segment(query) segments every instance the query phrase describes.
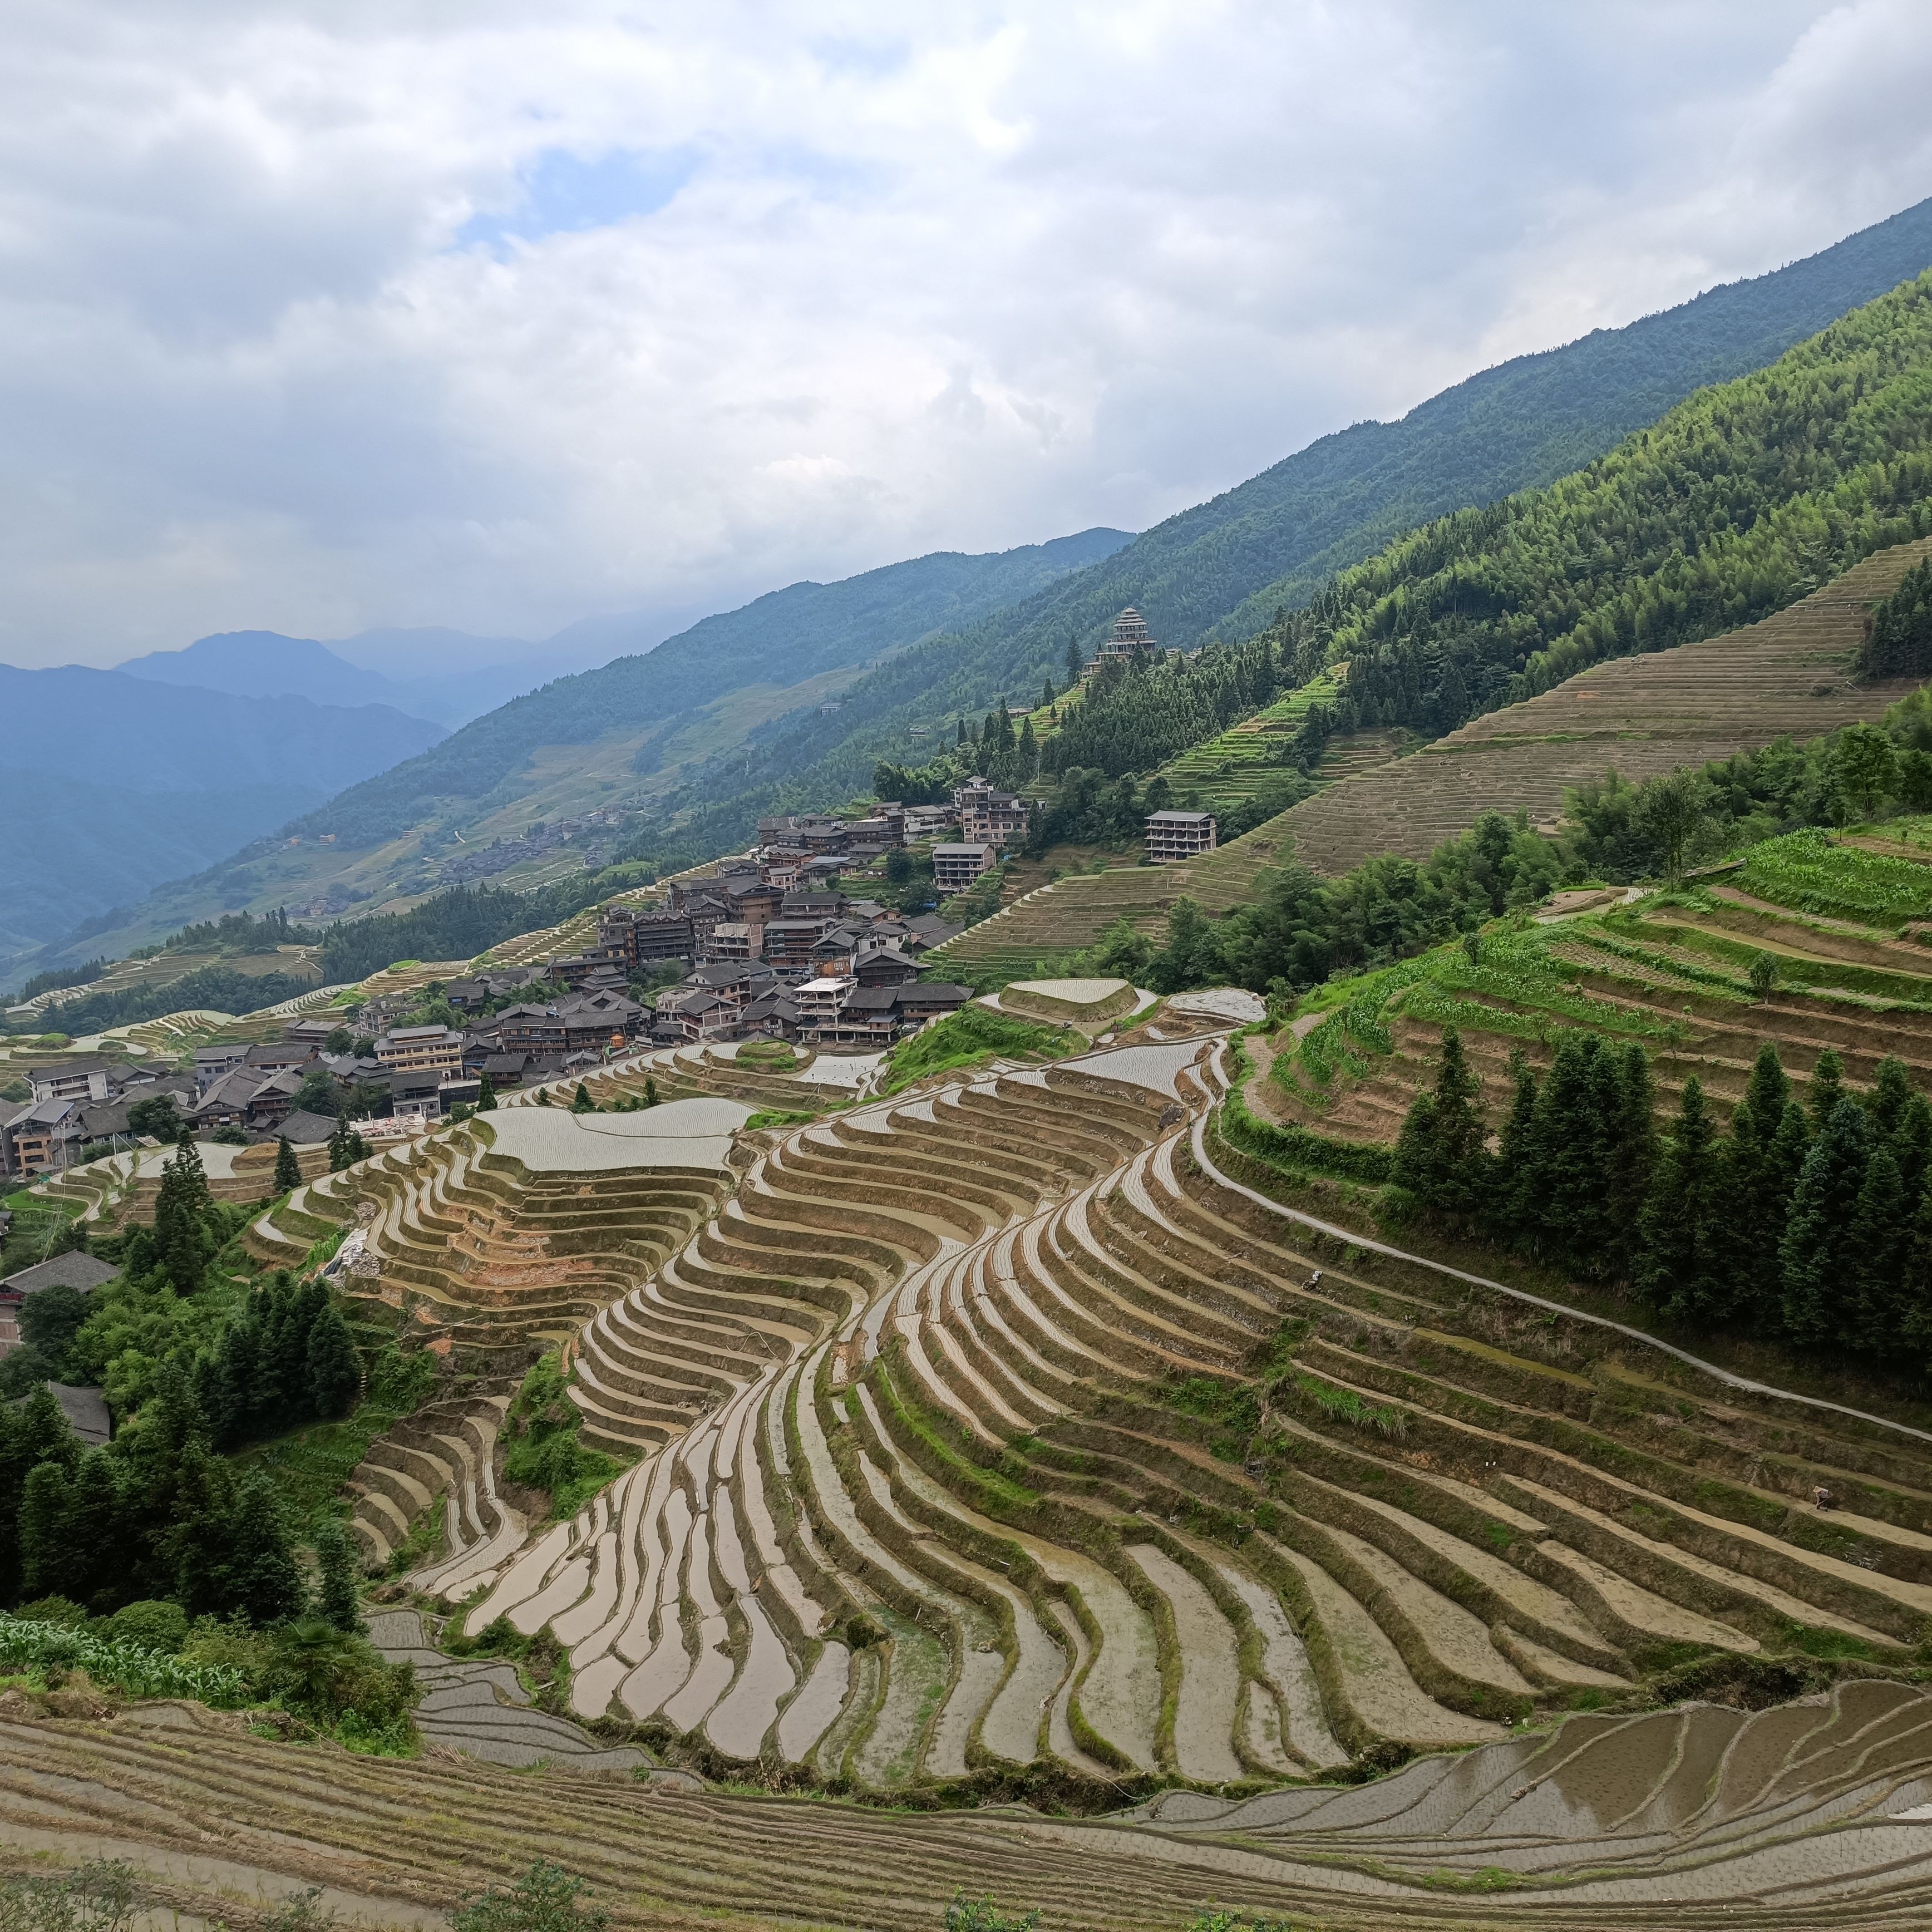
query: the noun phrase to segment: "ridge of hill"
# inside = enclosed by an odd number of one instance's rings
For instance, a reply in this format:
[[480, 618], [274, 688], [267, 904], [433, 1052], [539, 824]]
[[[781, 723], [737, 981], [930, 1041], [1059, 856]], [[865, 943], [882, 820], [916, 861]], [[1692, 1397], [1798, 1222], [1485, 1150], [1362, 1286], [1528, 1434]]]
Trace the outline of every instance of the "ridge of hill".
[[1359, 769], [1352, 762], [1358, 745], [1382, 742], [1377, 732], [1332, 740], [1315, 776], [1322, 790], [1214, 853], [1180, 866], [1122, 867], [1064, 878], [1030, 892], [928, 956], [934, 971], [985, 984], [1028, 975], [1067, 952], [1088, 947], [1120, 918], [1154, 936], [1183, 895], [1216, 915], [1245, 902], [1261, 872], [1294, 861], [1334, 875], [1382, 852], [1420, 860], [1488, 812], [1528, 809], [1533, 823], [1550, 824], [1562, 815], [1566, 789], [1602, 778], [1610, 769], [1635, 780], [1760, 747], [1784, 735], [1808, 739], [1856, 721], [1874, 721], [1916, 683], [1910, 678], [1860, 685], [1852, 679], [1867, 611], [1932, 550], [1932, 538], [1919, 538], [1875, 554], [1784, 612], [1730, 633], [1600, 665], [1526, 702], [1490, 715], [1432, 744]]
[[1191, 648], [1216, 635], [1232, 641], [1263, 630], [1279, 609], [1307, 604], [1331, 574], [1372, 554], [1406, 529], [1446, 512], [1549, 484], [1587, 464], [1701, 388], [1765, 368], [1790, 347], [1932, 266], [1932, 199], [1785, 268], [1712, 290], [1677, 308], [1486, 370], [1423, 403], [1396, 423], [1363, 423], [1320, 440], [1235, 488], [1156, 525], [1100, 564], [966, 630], [931, 640], [851, 685], [841, 716], [786, 717], [753, 735], [768, 783], [760, 799], [732, 802], [732, 772], [709, 772], [680, 804], [712, 826], [718, 850], [748, 824], [766, 797], [818, 803], [862, 789], [874, 763], [916, 753], [909, 729], [1038, 689], [1042, 676], [1062, 681], [1070, 641], [1088, 656], [1121, 608], [1134, 604], [1164, 646]]
[[502, 880], [518, 890], [542, 886], [608, 855], [620, 833], [611, 823], [675, 784], [687, 760], [734, 754], [759, 721], [802, 705], [831, 705], [865, 664], [949, 623], [969, 621], [1118, 546], [1126, 533], [1096, 529], [1043, 544], [976, 556], [941, 552], [829, 584], [800, 583], [702, 622], [648, 652], [551, 681], [464, 727], [420, 757], [421, 744], [366, 766], [367, 782], [308, 792], [268, 822], [254, 816], [237, 829], [278, 833], [236, 850], [231, 836], [220, 862], [179, 876], [119, 914], [112, 928], [94, 928], [37, 952], [20, 972], [128, 950], [222, 910], [290, 906], [320, 916], [418, 897], [456, 879]]
[[559, 675], [584, 668], [584, 659], [561, 662], [529, 640], [482, 638], [451, 632], [378, 631], [332, 644], [266, 631], [249, 630], [206, 635], [179, 650], [151, 652], [116, 667], [134, 678], [250, 696], [292, 695], [333, 705], [385, 704], [453, 729]]
[[384, 706], [327, 706], [295, 697], [249, 697], [147, 682], [115, 672], [75, 666], [31, 670], [0, 665], [0, 793], [7, 812], [8, 836], [0, 850], [0, 955], [35, 946], [232, 848], [238, 836], [262, 833], [362, 776], [423, 751], [443, 735], [442, 727]]

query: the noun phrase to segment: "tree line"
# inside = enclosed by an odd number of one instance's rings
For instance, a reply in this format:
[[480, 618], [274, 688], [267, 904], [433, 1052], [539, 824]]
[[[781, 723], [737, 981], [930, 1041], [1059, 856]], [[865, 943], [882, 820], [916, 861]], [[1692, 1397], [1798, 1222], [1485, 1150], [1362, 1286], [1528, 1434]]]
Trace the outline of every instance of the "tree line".
[[178, 1601], [190, 1616], [239, 1616], [260, 1624], [297, 1615], [308, 1597], [281, 1506], [268, 1476], [259, 1468], [241, 1472], [215, 1451], [208, 1418], [187, 1373], [169, 1364], [137, 1422], [104, 1448], [84, 1448], [44, 1386], [22, 1404], [0, 1406], [0, 1602], [10, 1604], [59, 1595], [99, 1614], [139, 1600], [166, 1598]]
[[[1566, 794], [1566, 824], [1553, 834], [1492, 812], [1420, 861], [1380, 854], [1333, 878], [1292, 862], [1263, 875], [1254, 898], [1216, 920], [1184, 897], [1174, 908], [1162, 944], [1122, 921], [1085, 952], [1054, 962], [1057, 969], [1123, 976], [1159, 992], [1232, 982], [1260, 992], [1301, 993], [1342, 970], [1374, 968], [1425, 950], [1571, 884], [1676, 878], [1687, 865], [1805, 827], [1836, 826], [1905, 810], [1932, 809], [1932, 688], [1890, 706], [1880, 724], [1854, 724], [1801, 746], [1786, 737], [1756, 751], [1634, 784], [1614, 772]], [[1124, 778], [1108, 794], [1118, 806], [1148, 797]], [[1041, 830], [1064, 834], [1048, 808]]]
[[1877, 1362], [1926, 1360], [1932, 1344], [1932, 1103], [1912, 1088], [1900, 1059], [1883, 1059], [1862, 1097], [1846, 1090], [1840, 1055], [1824, 1049], [1799, 1091], [1771, 1043], [1762, 1047], [1742, 1097], [1724, 1126], [1695, 1075], [1686, 1078], [1669, 1132], [1657, 1132], [1653, 1073], [1646, 1049], [1579, 1030], [1561, 1035], [1547, 1072], [1538, 1072], [1520, 1048], [1510, 1057], [1514, 1096], [1493, 1136], [1476, 1077], [1454, 1027], [1444, 1028], [1436, 1079], [1408, 1110], [1391, 1163], [1389, 1210], [1397, 1220], [1412, 1213], [1450, 1232], [1478, 1234], [1575, 1278], [1628, 1287], [1664, 1317], [1700, 1330], [1729, 1327], [1804, 1348], [1831, 1348]]

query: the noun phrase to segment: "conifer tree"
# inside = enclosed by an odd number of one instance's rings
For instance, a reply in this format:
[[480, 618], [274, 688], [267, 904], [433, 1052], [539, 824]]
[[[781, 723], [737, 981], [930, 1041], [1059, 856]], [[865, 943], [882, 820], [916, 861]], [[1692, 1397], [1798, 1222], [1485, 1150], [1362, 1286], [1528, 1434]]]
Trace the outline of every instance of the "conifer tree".
[[1615, 1273], [1628, 1279], [1636, 1263], [1642, 1212], [1651, 1190], [1658, 1155], [1655, 1120], [1655, 1093], [1648, 1056], [1640, 1042], [1628, 1043], [1618, 1066], [1617, 1093], [1618, 1112], [1612, 1163], [1609, 1175]]
[[1684, 1084], [1678, 1115], [1642, 1210], [1636, 1280], [1640, 1293], [1676, 1320], [1704, 1322], [1724, 1313], [1726, 1300], [1722, 1176], [1717, 1149], [1715, 1126], [1704, 1100], [1701, 1083], [1693, 1076]]
[[1534, 1242], [1540, 1252], [1589, 1277], [1600, 1278], [1611, 1273], [1615, 1262], [1607, 1180], [1621, 1108], [1616, 1056], [1594, 1034], [1570, 1031], [1561, 1038], [1540, 1096], [1535, 1129], [1535, 1161], [1528, 1193], [1538, 1214]]
[[200, 1288], [214, 1246], [208, 1224], [212, 1216], [212, 1198], [190, 1129], [184, 1128], [173, 1159], [164, 1165], [156, 1204], [154, 1236], [161, 1264], [178, 1294], [191, 1295]]
[[589, 1092], [586, 1083], [580, 1080], [577, 1085], [570, 1108], [574, 1113], [584, 1114], [596, 1112], [596, 1105]]
[[331, 1172], [340, 1172], [352, 1165], [356, 1158], [350, 1124], [346, 1114], [339, 1114], [328, 1144], [328, 1164]]
[[70, 1500], [70, 1484], [66, 1468], [58, 1462], [47, 1461], [33, 1467], [26, 1474], [19, 1505], [18, 1539], [21, 1596], [28, 1601], [54, 1594], [67, 1595], [71, 1564], [65, 1534]]
[[218, 1570], [217, 1592], [225, 1613], [243, 1617], [258, 1625], [274, 1623], [298, 1615], [307, 1596], [293, 1555], [280, 1501], [265, 1471], [250, 1469], [236, 1486], [225, 1525], [225, 1548]]
[[1432, 1202], [1440, 1168], [1440, 1153], [1436, 1130], [1436, 1104], [1432, 1094], [1425, 1090], [1415, 1094], [1398, 1135], [1390, 1164], [1390, 1182], [1412, 1196], [1418, 1206], [1426, 1209]]
[[1844, 1096], [1842, 1060], [1836, 1050], [1828, 1047], [1820, 1054], [1807, 1088], [1806, 1100], [1815, 1132], [1823, 1129]]
[[1851, 1348], [1881, 1358], [1894, 1346], [1901, 1330], [1904, 1310], [1903, 1273], [1912, 1231], [1906, 1197], [1892, 1148], [1881, 1142], [1874, 1146], [1842, 1251], [1844, 1339]]
[[340, 1519], [332, 1515], [325, 1516], [317, 1527], [314, 1538], [320, 1576], [314, 1609], [322, 1618], [344, 1634], [354, 1634], [363, 1629], [356, 1589], [356, 1563], [352, 1542]]
[[91, 1606], [104, 1595], [110, 1598], [128, 1596], [127, 1552], [135, 1529], [128, 1520], [119, 1462], [108, 1450], [96, 1448], [86, 1453], [70, 1483], [68, 1511], [62, 1532], [68, 1552], [68, 1578], [63, 1593]]
[[360, 1364], [344, 1318], [332, 1303], [326, 1303], [316, 1316], [308, 1334], [304, 1378], [309, 1403], [314, 1414], [326, 1420], [346, 1415], [355, 1405], [360, 1392], [362, 1377]]
[[1452, 1220], [1466, 1221], [1474, 1216], [1480, 1201], [1484, 1177], [1482, 1166], [1486, 1133], [1480, 1081], [1470, 1069], [1457, 1028], [1444, 1027], [1434, 1094], [1435, 1173], [1429, 1204], [1436, 1212]]
[[554, 1104], [550, 1088], [547, 1085], [538, 1088], [536, 1095], [536, 1104], [547, 1107]]
[[1916, 1204], [1926, 1186], [1929, 1174], [1932, 1174], [1932, 1102], [1924, 1095], [1914, 1092], [1907, 1101], [1900, 1122], [1892, 1136], [1890, 1144], [1908, 1202]]
[[1875, 1143], [1890, 1142], [1901, 1127], [1913, 1094], [1904, 1062], [1895, 1055], [1886, 1055], [1876, 1069], [1872, 1089], [1864, 1101]]
[[478, 1112], [491, 1111], [498, 1106], [498, 1098], [493, 1078], [485, 1070], [479, 1077], [479, 1092], [477, 1106]]
[[1807, 1347], [1846, 1340], [1849, 1323], [1843, 1290], [1849, 1241], [1870, 1159], [1870, 1136], [1868, 1116], [1856, 1101], [1842, 1099], [1811, 1143], [1798, 1178], [1780, 1249], [1784, 1327], [1792, 1340]]
[[1510, 1110], [1499, 1132], [1498, 1150], [1490, 1167], [1484, 1224], [1492, 1238], [1514, 1244], [1520, 1240], [1530, 1220], [1526, 1184], [1534, 1163], [1534, 1130], [1538, 1089], [1537, 1077], [1522, 1048], [1512, 1048], [1508, 1065], [1514, 1088]]
[[644, 1104], [647, 1107], [653, 1107], [659, 1104], [660, 1096], [654, 1076], [647, 1074], [645, 1082], [644, 1094]]
[[302, 1174], [295, 1150], [286, 1137], [278, 1137], [278, 1150], [272, 1184], [275, 1192], [280, 1193], [289, 1192], [302, 1185]]

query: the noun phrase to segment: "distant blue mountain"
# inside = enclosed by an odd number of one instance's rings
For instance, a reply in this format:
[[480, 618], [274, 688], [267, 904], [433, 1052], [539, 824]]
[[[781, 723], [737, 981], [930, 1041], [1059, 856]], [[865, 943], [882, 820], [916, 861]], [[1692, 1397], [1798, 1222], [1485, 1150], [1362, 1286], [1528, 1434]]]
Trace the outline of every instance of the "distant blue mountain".
[[332, 644], [267, 631], [242, 631], [206, 636], [179, 651], [154, 652], [130, 660], [117, 668], [133, 678], [253, 697], [300, 696], [319, 704], [344, 706], [377, 704], [453, 728], [560, 675], [586, 667], [581, 651], [554, 652], [524, 640], [478, 637], [436, 628], [372, 631]]
[[236, 695], [80, 667], [28, 670], [0, 665], [0, 712], [9, 727], [0, 747], [0, 809], [8, 832], [0, 842], [0, 956], [51, 938], [185, 871], [195, 870], [362, 779], [417, 754], [445, 736], [443, 728], [380, 704], [323, 706], [301, 697]]

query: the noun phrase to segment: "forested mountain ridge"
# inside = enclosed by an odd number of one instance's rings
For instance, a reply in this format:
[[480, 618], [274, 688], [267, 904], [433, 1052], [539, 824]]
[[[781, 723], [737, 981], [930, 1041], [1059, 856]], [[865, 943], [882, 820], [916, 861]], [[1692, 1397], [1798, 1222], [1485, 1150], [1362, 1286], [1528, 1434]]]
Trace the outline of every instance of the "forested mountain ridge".
[[918, 748], [911, 728], [1037, 691], [1042, 676], [1064, 678], [1070, 645], [1086, 655], [1124, 604], [1139, 608], [1164, 646], [1190, 649], [1214, 635], [1237, 640], [1269, 626], [1280, 607], [1306, 604], [1333, 572], [1366, 557], [1423, 520], [1553, 482], [1606, 452], [1700, 387], [1763, 367], [1791, 346], [1932, 265], [1932, 200], [1783, 269], [1712, 290], [1678, 308], [1486, 370], [1425, 402], [1396, 423], [1364, 423], [1323, 439], [1226, 494], [1159, 524], [1106, 559], [966, 630], [928, 640], [854, 682], [838, 715], [802, 713], [779, 718], [752, 733], [744, 752], [698, 774], [680, 795], [680, 826], [650, 848], [682, 858], [736, 836], [762, 808], [824, 802], [864, 788], [874, 762], [904, 760]]
[[1932, 529], [1932, 272], [1841, 320], [1761, 371], [1701, 392], [1608, 454], [1555, 484], [1426, 524], [1346, 572], [1307, 610], [1284, 621], [1276, 646], [1305, 667], [1348, 659], [1350, 722], [1409, 724], [1436, 736], [1498, 706], [1537, 695], [1598, 662], [1720, 634], [1783, 608], [1866, 555]]
[[470, 723], [435, 749], [343, 794], [313, 822], [352, 846], [405, 832], [436, 800], [479, 800], [514, 777], [522, 764], [540, 747], [585, 743], [629, 727], [648, 735], [634, 766], [649, 772], [673, 725], [686, 714], [748, 684], [790, 685], [900, 649], [946, 623], [969, 622], [1064, 573], [1083, 567], [1126, 540], [1123, 532], [1096, 529], [1042, 544], [976, 556], [940, 552], [829, 584], [802, 583], [768, 594], [737, 610], [711, 616], [650, 651], [551, 682]]

